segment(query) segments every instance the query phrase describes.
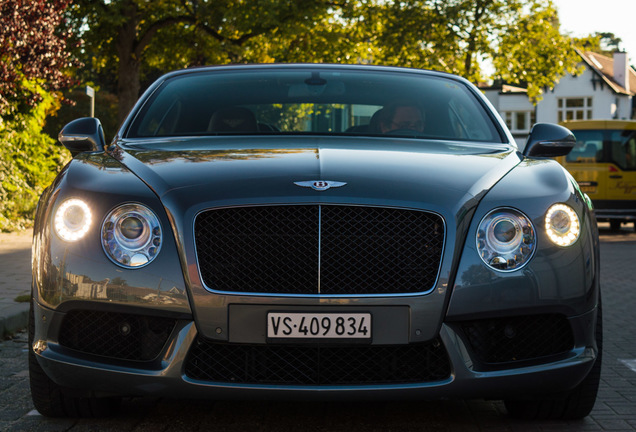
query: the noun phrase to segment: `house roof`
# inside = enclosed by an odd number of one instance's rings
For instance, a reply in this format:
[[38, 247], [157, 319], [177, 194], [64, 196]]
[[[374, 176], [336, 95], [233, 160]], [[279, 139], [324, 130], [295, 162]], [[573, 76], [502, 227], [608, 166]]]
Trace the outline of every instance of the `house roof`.
[[478, 86], [482, 91], [493, 90], [497, 91], [501, 94], [513, 94], [517, 93], [520, 94], [527, 93], [527, 89], [522, 87], [499, 83], [493, 85], [489, 85], [484, 83], [479, 83]]
[[614, 75], [614, 58], [590, 51], [586, 51], [584, 52], [576, 49], [576, 51], [587, 65], [603, 79], [603, 80], [614, 92], [629, 95], [636, 95], [636, 72], [632, 67], [628, 67], [629, 83], [630, 91], [628, 91], [615, 80]]

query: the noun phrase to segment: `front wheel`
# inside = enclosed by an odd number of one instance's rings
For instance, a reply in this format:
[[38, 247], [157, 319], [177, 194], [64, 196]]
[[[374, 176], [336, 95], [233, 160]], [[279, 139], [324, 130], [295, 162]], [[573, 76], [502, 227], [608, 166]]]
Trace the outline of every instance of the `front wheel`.
[[509, 414], [513, 417], [529, 420], [571, 420], [585, 418], [592, 410], [596, 400], [601, 374], [603, 336], [602, 331], [602, 310], [600, 300], [597, 314], [596, 337], [598, 354], [592, 369], [580, 384], [570, 391], [546, 396], [530, 400], [505, 400], [504, 404]]

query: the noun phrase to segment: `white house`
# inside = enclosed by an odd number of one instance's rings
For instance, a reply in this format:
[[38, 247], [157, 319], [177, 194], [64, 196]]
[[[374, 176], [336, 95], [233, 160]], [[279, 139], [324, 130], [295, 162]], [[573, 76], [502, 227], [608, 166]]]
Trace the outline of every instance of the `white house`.
[[553, 89], [545, 92], [541, 101], [535, 106], [529, 101], [525, 88], [504, 85], [482, 88], [486, 96], [498, 111], [507, 124], [521, 149], [525, 146], [525, 141], [533, 124], [537, 122], [557, 123], [564, 120], [581, 119], [636, 119], [636, 71], [628, 64], [628, 54], [624, 52], [617, 52], [611, 57], [592, 52], [577, 51], [581, 58], [584, 72], [576, 76], [567, 75], [558, 82]]

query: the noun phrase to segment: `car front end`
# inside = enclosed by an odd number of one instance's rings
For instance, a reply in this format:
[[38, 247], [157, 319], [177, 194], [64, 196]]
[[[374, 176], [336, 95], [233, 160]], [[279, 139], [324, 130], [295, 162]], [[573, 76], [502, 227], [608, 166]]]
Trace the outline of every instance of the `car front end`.
[[[482, 397], [506, 400], [509, 410], [543, 399], [566, 399], [583, 386], [588, 394], [597, 382], [587, 383], [600, 365], [600, 307], [598, 237], [592, 207], [571, 177], [555, 162], [518, 153], [497, 115], [490, 113], [498, 139], [465, 140], [424, 137], [345, 134], [223, 134], [149, 137], [130, 133], [151, 100], [160, 101], [161, 82], [149, 90], [116, 139], [108, 148], [79, 152], [40, 200], [34, 236], [33, 360], [65, 397], [99, 399], [122, 395], [167, 397], [325, 399]], [[319, 94], [312, 87], [347, 73], [346, 67], [296, 65], [294, 71], [308, 76], [309, 91], [289, 87], [287, 96], [304, 101]], [[453, 92], [452, 85], [470, 87], [460, 79], [431, 74]], [[592, 408], [588, 404], [559, 417], [581, 417]], [[255, 72], [275, 72], [283, 66], [259, 66]], [[486, 110], [488, 102], [476, 93], [471, 96]], [[245, 69], [229, 67], [212, 70], [211, 74]], [[388, 69], [387, 74], [421, 74], [416, 72]], [[63, 414], [41, 403], [51, 416]], [[346, 87], [334, 85], [334, 96]]]

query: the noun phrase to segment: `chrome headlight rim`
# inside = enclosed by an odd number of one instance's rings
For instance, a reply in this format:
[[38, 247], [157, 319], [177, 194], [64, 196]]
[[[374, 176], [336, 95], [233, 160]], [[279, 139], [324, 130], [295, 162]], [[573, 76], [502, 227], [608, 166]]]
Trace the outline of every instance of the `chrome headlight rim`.
[[137, 202], [127, 202], [112, 208], [107, 214], [102, 223], [101, 230], [101, 244], [106, 255], [112, 262], [121, 267], [129, 269], [137, 269], [149, 265], [159, 254], [163, 241], [163, 232], [160, 221], [155, 212], [145, 205]]
[[[72, 197], [63, 200], [57, 208], [53, 217], [53, 222], [54, 230], [61, 240], [72, 243], [80, 240], [86, 236], [92, 225], [92, 215], [89, 205], [83, 200], [76, 197]], [[81, 211], [81, 219], [73, 221], [79, 216], [78, 211]]]
[[569, 205], [565, 203], [555, 203], [549, 207], [545, 214], [544, 221], [546, 234], [553, 245], [564, 248], [573, 246], [579, 239], [581, 232], [581, 222], [580, 218], [574, 209]]
[[481, 260], [489, 269], [504, 273], [514, 272], [522, 269], [532, 260], [537, 248], [537, 234], [534, 225], [529, 217], [523, 212], [513, 207], [498, 207], [491, 210], [483, 216], [478, 225], [475, 238], [477, 252]]

